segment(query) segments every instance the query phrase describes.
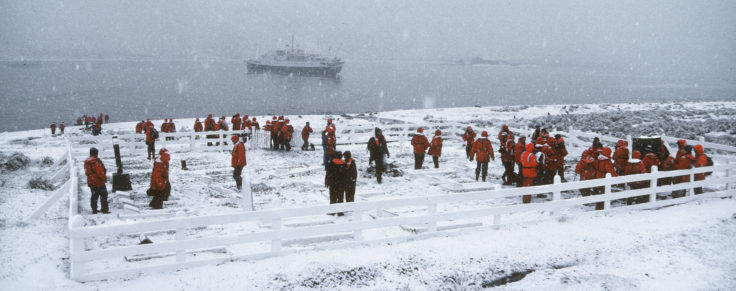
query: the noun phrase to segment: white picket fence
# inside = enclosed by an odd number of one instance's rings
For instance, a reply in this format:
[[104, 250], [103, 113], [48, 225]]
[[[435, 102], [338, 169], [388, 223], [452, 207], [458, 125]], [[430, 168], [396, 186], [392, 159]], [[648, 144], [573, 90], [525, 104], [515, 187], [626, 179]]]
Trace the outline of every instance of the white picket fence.
[[[724, 164], [678, 171], [658, 172], [653, 167], [653, 173], [603, 179], [563, 183], [555, 176], [555, 184], [523, 188], [513, 188], [375, 201], [264, 210], [248, 212], [190, 217], [180, 216], [153, 221], [131, 222], [109, 225], [85, 226], [85, 220], [79, 215], [78, 206], [79, 181], [72, 148], [69, 142], [67, 155], [71, 184], [69, 192], [70, 278], [79, 281], [93, 281], [152, 271], [177, 270], [190, 267], [217, 264], [235, 260], [256, 259], [298, 252], [299, 248], [288, 247], [289, 240], [329, 238], [343, 238], [339, 241], [319, 244], [309, 249], [344, 247], [381, 242], [410, 240], [436, 235], [446, 229], [440, 225], [470, 219], [478, 222], [472, 225], [496, 227], [501, 225], [503, 216], [526, 212], [554, 211], [603, 201], [605, 211], [625, 210], [660, 207], [704, 198], [733, 196], [736, 179], [731, 173], [733, 168], [730, 157]], [[86, 246], [89, 240], [105, 237], [117, 238], [134, 233], [162, 232], [174, 232], [170, 240], [159, 240], [152, 244], [91, 248]], [[188, 230], [214, 228], [232, 225], [261, 225], [254, 230], [238, 232], [234, 235], [187, 236]], [[366, 232], [377, 229], [398, 228], [406, 225], [423, 225], [427, 231], [421, 234], [405, 232], [398, 236], [365, 236]], [[301, 224], [289, 225], [284, 221], [296, 218], [325, 217], [328, 213], [349, 212], [347, 217], [334, 219], [331, 223], [318, 225]], [[692, 181], [696, 173], [715, 172], [705, 180], [657, 187], [657, 179], [688, 175]], [[468, 208], [438, 207], [461, 203], [502, 199], [516, 199], [518, 203], [508, 205]], [[585, 197], [562, 198], [562, 192], [603, 186], [604, 194]], [[384, 127], [384, 134], [400, 140], [418, 125], [402, 125], [394, 127]], [[648, 203], [611, 208], [611, 201], [648, 194]], [[650, 188], [614, 192], [611, 185], [650, 180]], [[407, 207], [419, 209], [410, 216], [391, 216], [371, 215], [388, 210]], [[524, 204], [520, 203], [522, 195], [551, 194], [551, 201]], [[162, 257], [146, 262], [128, 262], [123, 258], [159, 254], [173, 254], [170, 258]], [[372, 135], [372, 127], [351, 129], [345, 135], [357, 139]], [[591, 138], [597, 135], [603, 140], [614, 142], [619, 139], [570, 130], [568, 134], [574, 142], [579, 137]], [[673, 199], [657, 200], [656, 193], [686, 190], [686, 196]], [[225, 253], [208, 256], [193, 255], [198, 249], [227, 248]], [[693, 141], [710, 148], [736, 153], [735, 147]], [[708, 192], [694, 196], [694, 188], [708, 186]], [[263, 247], [244, 251], [242, 246], [253, 244]], [[179, 133], [184, 136], [196, 136], [191, 133]]]

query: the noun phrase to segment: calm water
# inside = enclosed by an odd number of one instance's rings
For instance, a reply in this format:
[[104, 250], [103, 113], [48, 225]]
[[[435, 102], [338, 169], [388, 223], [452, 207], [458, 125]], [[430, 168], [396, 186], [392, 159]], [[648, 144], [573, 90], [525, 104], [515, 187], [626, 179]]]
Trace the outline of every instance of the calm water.
[[210, 113], [229, 116], [237, 112], [251, 115], [373, 112], [382, 110], [485, 105], [507, 105], [686, 101], [701, 100], [736, 100], [736, 83], [733, 76], [725, 76], [722, 80], [686, 74], [642, 74], [623, 69], [583, 66], [522, 65], [518, 66], [480, 66], [398, 62], [347, 62], [339, 79], [301, 78], [264, 74], [248, 74], [244, 63], [235, 61], [44, 61], [40, 62], [0, 62], [0, 97], [2, 101], [0, 131], [11, 131], [46, 127], [53, 121], [71, 123], [81, 114], [108, 113], [113, 121], [129, 121], [147, 118], [158, 119], [172, 117], [203, 117]]

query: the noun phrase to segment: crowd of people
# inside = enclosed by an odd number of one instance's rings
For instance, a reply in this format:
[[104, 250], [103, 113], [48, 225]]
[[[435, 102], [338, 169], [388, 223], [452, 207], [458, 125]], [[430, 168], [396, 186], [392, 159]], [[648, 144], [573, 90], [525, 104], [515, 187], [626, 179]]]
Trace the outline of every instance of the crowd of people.
[[[683, 140], [677, 140], [678, 150], [675, 156], [671, 156], [663, 141], [659, 140], [658, 148], [646, 147], [644, 151], [635, 150], [630, 154], [627, 140], [618, 140], [614, 150], [604, 145], [596, 137], [590, 147], [584, 150], [575, 168], [575, 173], [581, 181], [626, 175], [650, 173], [655, 166], [662, 171], [680, 170], [713, 165], [712, 161], [706, 156], [702, 145], [690, 146]], [[537, 126], [527, 144], [526, 136], [513, 133], [507, 125], [503, 125], [497, 136], [500, 147], [498, 151], [504, 171], [502, 178], [504, 184], [525, 187], [552, 184], [557, 174], [564, 183], [565, 158], [568, 154], [562, 135], [551, 136], [548, 131]], [[329, 190], [331, 203], [354, 202], [358, 168], [350, 151], [341, 152], [337, 150], [336, 126], [330, 118], [322, 131], [323, 162], [325, 167], [325, 185]], [[149, 160], [154, 159], [149, 195], [154, 197], [150, 205], [153, 209], [159, 209], [168, 198], [171, 188], [168, 178], [170, 155], [165, 148], [160, 149], [158, 159], [155, 154], [155, 144], [158, 134], [151, 119], [136, 124], [136, 132], [145, 134]], [[487, 131], [482, 131], [479, 138], [469, 125], [462, 135], [468, 161], [476, 161], [475, 180], [487, 181], [489, 163], [495, 160], [495, 153]], [[419, 127], [411, 140], [414, 157], [414, 169], [421, 170], [426, 154], [432, 156], [434, 167], [439, 169], [439, 158], [442, 152], [443, 139], [441, 130], [436, 129], [431, 141], [424, 135], [424, 129]], [[89, 185], [93, 195], [92, 210], [96, 213], [98, 196], [102, 201], [102, 212], [107, 213], [104, 166], [97, 156], [97, 150], [92, 148], [85, 165]], [[378, 183], [382, 184], [382, 176], [386, 170], [387, 159], [390, 155], [386, 139], [381, 129], [377, 127], [367, 144], [369, 166], [375, 162], [375, 175]], [[289, 151], [294, 130], [288, 118], [274, 116], [263, 128], [271, 137], [270, 149]], [[250, 135], [246, 133], [229, 137], [233, 144], [231, 162], [236, 188], [241, 191], [243, 183], [242, 170], [247, 165], [245, 143]], [[211, 113], [202, 124], [197, 117], [193, 130], [201, 132], [230, 130], [224, 115], [216, 123]], [[255, 118], [236, 114], [231, 119], [232, 129], [250, 132], [261, 129]], [[658, 186], [690, 182], [689, 174], [671, 178], [661, 178], [657, 180]], [[303, 150], [309, 150], [309, 137], [313, 130], [308, 121], [302, 129]], [[632, 190], [650, 187], [649, 179], [626, 183]], [[170, 117], [161, 126], [161, 132], [176, 132], [176, 126]], [[582, 196], [603, 194], [603, 186], [580, 190]], [[648, 196], [628, 198], [628, 204], [647, 202]], [[531, 203], [531, 195], [523, 195], [522, 203]], [[694, 175], [696, 181], [705, 179], [706, 173]], [[602, 209], [604, 203], [598, 202], [595, 209]], [[702, 193], [702, 188], [695, 188], [696, 195]], [[673, 194], [684, 195], [683, 190]], [[206, 137], [219, 138], [213, 134]]]

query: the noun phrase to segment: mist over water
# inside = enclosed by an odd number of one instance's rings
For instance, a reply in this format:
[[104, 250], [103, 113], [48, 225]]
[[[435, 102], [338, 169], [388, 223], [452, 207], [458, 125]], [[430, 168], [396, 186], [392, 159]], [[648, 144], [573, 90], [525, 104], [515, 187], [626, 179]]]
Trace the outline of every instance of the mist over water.
[[[51, 121], [71, 122], [80, 114], [109, 113], [114, 121], [202, 116], [212, 114], [280, 114], [346, 113], [401, 109], [462, 106], [719, 100], [736, 101], [736, 1], [707, 0], [597, 1], [560, 0], [482, 1], [346, 1], [338, 0], [312, 1], [280, 0], [230, 1], [183, 1], [52, 0], [0, 1], [0, 118], [0, 131], [47, 127]], [[244, 60], [287, 45], [292, 35], [306, 51], [347, 59], [339, 80], [247, 74]], [[517, 65], [476, 66], [455, 64], [476, 57], [506, 61]]]
[[736, 83], [725, 78], [720, 80], [684, 74], [662, 76], [642, 75], [625, 68], [597, 66], [572, 66], [533, 64], [509, 65], [462, 65], [442, 63], [348, 61], [338, 79], [260, 74], [249, 74], [243, 61], [45, 61], [0, 63], [0, 95], [4, 99], [0, 112], [3, 117], [0, 130], [7, 131], [43, 128], [53, 121], [71, 124], [78, 115], [108, 113], [114, 121], [193, 117], [203, 117], [209, 114], [230, 116], [236, 113], [255, 115], [289, 115], [327, 113], [354, 113], [401, 109], [469, 106], [643, 102], [660, 102], [706, 100], [735, 100]]

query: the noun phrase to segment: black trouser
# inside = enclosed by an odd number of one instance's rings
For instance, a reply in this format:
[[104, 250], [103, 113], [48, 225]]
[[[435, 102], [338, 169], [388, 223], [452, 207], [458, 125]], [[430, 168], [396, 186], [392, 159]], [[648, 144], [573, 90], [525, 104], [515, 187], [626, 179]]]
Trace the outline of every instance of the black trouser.
[[55, 133], [55, 129], [51, 129], [52, 135], [56, 134]]
[[505, 181], [504, 179], [506, 185], [509, 185], [514, 182], [514, 161], [502, 161], [503, 165], [505, 169], [505, 172], [503, 173], [503, 177], [505, 177]]
[[355, 183], [348, 183], [350, 184], [345, 187], [345, 201], [348, 202], [354, 202], [356, 187]]
[[439, 168], [439, 156], [434, 156], [433, 154], [432, 158], [434, 165], [435, 168]]
[[341, 203], [343, 203], [344, 199], [345, 190], [343, 187], [336, 185], [330, 185], [329, 187], [330, 199], [330, 204]]
[[236, 183], [236, 186], [238, 190], [241, 190], [242, 186], [242, 178], [241, 174], [243, 169], [243, 166], [238, 166], [234, 167], [233, 177]]
[[290, 151], [291, 150], [291, 146], [290, 143], [291, 139], [289, 139], [283, 138], [283, 139], [282, 143], [284, 147], [285, 145], [286, 151]]
[[518, 168], [517, 181], [517, 187], [521, 187], [522, 185], [523, 171], [523, 166], [521, 164], [517, 164]]
[[303, 139], [303, 144], [301, 148], [303, 150], [308, 150], [308, 148], [309, 144], [308, 139]]
[[[594, 187], [592, 191], [593, 193], [593, 195], [599, 195], [604, 194], [605, 190], [606, 189], [602, 186], [598, 187]], [[604, 208], [604, 202], [596, 202], [596, 210], [603, 210]]]
[[91, 194], [90, 205], [93, 212], [97, 212], [97, 204], [99, 199], [101, 203], [102, 212], [109, 212], [108, 203], [108, 193], [106, 189], [106, 185], [101, 187], [90, 187]]
[[475, 170], [476, 180], [477, 180], [479, 175], [481, 172], [482, 170], [482, 181], [486, 181], [487, 174], [488, 170], [488, 162], [483, 162], [477, 161], [477, 165]]
[[153, 195], [153, 199], [149, 202], [149, 206], [153, 209], [162, 209], [163, 207], [163, 203], [165, 196], [165, 194], [163, 190], [151, 190]]
[[272, 132], [270, 136], [271, 136], [270, 148], [271, 147], [273, 149], [277, 149], [278, 147], [278, 136], [274, 133]]
[[415, 169], [421, 169], [422, 167], [425, 155], [424, 153], [419, 153], [421, 154], [414, 154], [415, 160]]
[[148, 157], [149, 159], [154, 158], [155, 160], [155, 141], [153, 142], [146, 142], [147, 147], [147, 151]]
[[466, 147], [466, 158], [470, 158], [470, 153], [472, 148], [472, 144], [467, 144]]
[[376, 161], [375, 159], [376, 164], [375, 165], [377, 181], [379, 184], [382, 183], [382, 175], [385, 170], [384, 159], [383, 161], [384, 156], [383, 154], [379, 154], [377, 157]]

